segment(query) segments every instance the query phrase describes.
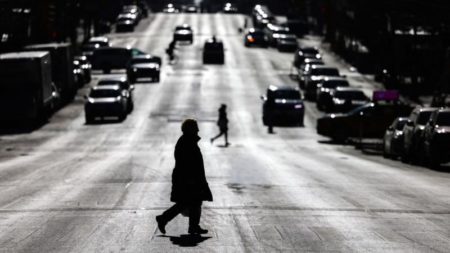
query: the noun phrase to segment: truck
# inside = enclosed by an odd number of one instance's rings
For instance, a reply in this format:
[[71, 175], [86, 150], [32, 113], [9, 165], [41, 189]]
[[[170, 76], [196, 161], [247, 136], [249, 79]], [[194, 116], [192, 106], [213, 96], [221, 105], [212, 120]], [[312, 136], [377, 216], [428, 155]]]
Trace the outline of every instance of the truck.
[[0, 54], [0, 120], [3, 122], [38, 122], [44, 120], [54, 109], [54, 103], [56, 98], [55, 87], [52, 83], [52, 74], [50, 53], [43, 51], [38, 52], [19, 52]]
[[25, 51], [48, 51], [50, 54], [52, 65], [52, 79], [57, 89], [61, 96], [61, 103], [67, 103], [72, 101], [77, 91], [77, 84], [75, 83], [74, 76], [73, 57], [70, 43], [50, 43], [46, 44], [38, 44], [30, 45], [25, 47]]

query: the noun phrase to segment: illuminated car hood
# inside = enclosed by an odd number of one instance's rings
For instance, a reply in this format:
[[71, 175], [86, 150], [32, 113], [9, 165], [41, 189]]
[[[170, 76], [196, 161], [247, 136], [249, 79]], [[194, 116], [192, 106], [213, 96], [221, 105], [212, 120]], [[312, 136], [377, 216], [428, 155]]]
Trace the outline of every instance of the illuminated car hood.
[[112, 103], [117, 102], [117, 99], [115, 98], [91, 98], [88, 100], [92, 103]]
[[450, 134], [450, 126], [439, 126], [435, 128], [435, 131], [439, 134]]
[[153, 68], [151, 69], [158, 68], [159, 66], [159, 64], [155, 63], [136, 63], [138, 64], [133, 64], [132, 67], [135, 68], [141, 69], [148, 68]]

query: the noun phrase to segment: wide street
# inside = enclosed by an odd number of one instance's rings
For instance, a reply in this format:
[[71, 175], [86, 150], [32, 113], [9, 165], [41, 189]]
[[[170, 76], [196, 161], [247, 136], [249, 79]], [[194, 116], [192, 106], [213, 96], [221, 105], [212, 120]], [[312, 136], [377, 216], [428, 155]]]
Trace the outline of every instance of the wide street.
[[[132, 46], [162, 57], [164, 61], [160, 83], [137, 83], [135, 91], [135, 109], [124, 122], [109, 122], [91, 125], [85, 125], [83, 103], [88, 87], [81, 89], [73, 102], [59, 111], [41, 128], [29, 133], [0, 135], [0, 252], [287, 252], [450, 252], [450, 172], [435, 171], [363, 153], [352, 146], [331, 144], [323, 137], [316, 134], [315, 121], [321, 114], [312, 103], [306, 103], [305, 127], [275, 127], [275, 134], [268, 134], [261, 120], [261, 96], [269, 84], [297, 85], [289, 76], [293, 53], [281, 53], [274, 49], [244, 48], [242, 35], [237, 31], [244, 23], [243, 15], [203, 14], [156, 14], [150, 19], [144, 20], [134, 32], [108, 35], [115, 46]], [[190, 117], [198, 119], [202, 139], [199, 143], [205, 162], [206, 173], [214, 198], [214, 202], [204, 202], [201, 224], [211, 232], [196, 238], [187, 237], [188, 219], [180, 215], [167, 226], [167, 234], [163, 236], [156, 226], [155, 217], [172, 204], [169, 200], [172, 170], [174, 165], [173, 150], [179, 136], [181, 121]], [[194, 31], [194, 45], [177, 45], [178, 62], [172, 66], [167, 64], [165, 49], [171, 40], [174, 26], [189, 23]], [[226, 48], [226, 65], [202, 65], [201, 58], [203, 41], [213, 35], [223, 40]], [[227, 104], [230, 123], [230, 146], [224, 147], [222, 138], [211, 144], [208, 140], [217, 133], [217, 110], [222, 103]], [[347, 65], [325, 51], [325, 62], [338, 67], [348, 76], [352, 85], [363, 87], [368, 91], [377, 88], [376, 84], [349, 69]], [[305, 38], [302, 43], [316, 43], [318, 38]], [[103, 76], [96, 75], [90, 85]]]

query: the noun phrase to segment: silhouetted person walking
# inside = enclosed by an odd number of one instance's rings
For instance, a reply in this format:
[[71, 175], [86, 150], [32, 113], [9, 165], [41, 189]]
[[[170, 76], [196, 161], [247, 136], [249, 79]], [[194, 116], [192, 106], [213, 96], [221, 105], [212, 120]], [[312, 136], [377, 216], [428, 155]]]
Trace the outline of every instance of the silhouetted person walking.
[[169, 58], [169, 62], [172, 63], [173, 63], [173, 62], [175, 58], [174, 54], [175, 46], [176, 43], [175, 40], [172, 40], [169, 44], [168, 49], [167, 47], [166, 52]]
[[224, 104], [222, 104], [218, 111], [219, 111], [219, 118], [217, 122], [217, 124], [219, 128], [220, 131], [218, 135], [210, 139], [210, 142], [213, 143], [214, 141], [215, 140], [221, 136], [224, 135], [225, 139], [225, 145], [227, 146], [229, 145], [228, 138], [228, 121], [226, 109], [226, 105]]
[[199, 130], [197, 123], [194, 119], [188, 119], [183, 122], [181, 127], [183, 134], [178, 140], [175, 149], [175, 167], [172, 174], [172, 184], [171, 201], [176, 203], [156, 218], [159, 230], [164, 234], [166, 224], [183, 211], [187, 209], [189, 212], [189, 225], [188, 234], [204, 234], [209, 231], [201, 228], [199, 224], [201, 215], [201, 209], [202, 201], [212, 201], [213, 199], [211, 192], [206, 179], [202, 155], [197, 143], [201, 139], [198, 135]]

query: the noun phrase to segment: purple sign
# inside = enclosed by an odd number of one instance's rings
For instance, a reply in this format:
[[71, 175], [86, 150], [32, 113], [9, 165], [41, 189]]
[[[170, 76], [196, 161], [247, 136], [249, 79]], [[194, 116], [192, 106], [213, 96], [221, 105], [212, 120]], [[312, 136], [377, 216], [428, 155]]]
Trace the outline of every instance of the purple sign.
[[374, 91], [373, 94], [373, 101], [397, 101], [399, 98], [399, 92], [396, 90], [385, 90], [381, 91]]

